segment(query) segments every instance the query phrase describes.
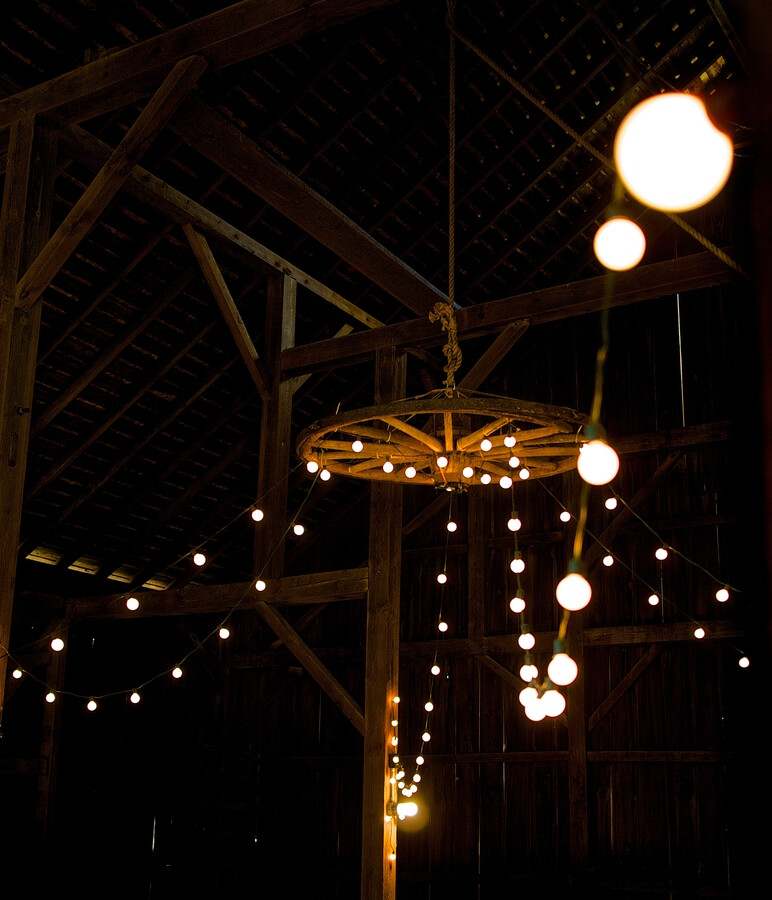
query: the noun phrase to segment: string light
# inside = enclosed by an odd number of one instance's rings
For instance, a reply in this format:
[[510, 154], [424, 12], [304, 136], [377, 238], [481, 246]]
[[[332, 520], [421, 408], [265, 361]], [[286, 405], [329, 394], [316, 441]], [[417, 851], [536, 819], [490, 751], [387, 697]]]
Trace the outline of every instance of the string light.
[[451, 520], [447, 522], [447, 530], [452, 533], [456, 532], [457, 528], [458, 527], [456, 522]]
[[655, 556], [658, 560], [663, 561], [668, 557], [668, 551], [666, 547], [663, 546], [658, 548], [655, 552]]
[[261, 579], [257, 579], [255, 583], [255, 587], [256, 591], [261, 592], [265, 591], [267, 586], [265, 581]]
[[746, 656], [744, 656], [739, 659], [738, 664], [741, 668], [748, 668], [750, 665], [750, 659]]
[[702, 639], [705, 637], [706, 633], [704, 628], [700, 626], [695, 629], [694, 633], [694, 637], [698, 639]]
[[604, 556], [602, 561], [603, 565], [607, 567], [611, 567], [614, 563], [614, 559], [612, 555], [608, 554]]
[[262, 521], [264, 517], [264, 513], [262, 509], [255, 507], [251, 512], [251, 518], [256, 522]]
[[511, 477], [507, 475], [503, 475], [499, 480], [499, 486], [504, 489], [508, 489], [508, 488], [512, 487], [513, 482]]
[[617, 501], [616, 497], [611, 496], [605, 500], [605, 507], [609, 510], [613, 510], [617, 508]]
[[139, 703], [141, 699], [141, 695], [138, 691], [134, 691], [130, 696], [130, 702], [135, 705]]
[[314, 474], [319, 471], [319, 463], [315, 460], [311, 459], [306, 464], [306, 468], [309, 473]]
[[12, 673], [12, 677], [16, 679], [21, 679], [23, 675], [22, 669], [18, 668], [18, 667], [14, 669]]
[[655, 592], [648, 596], [648, 603], [652, 606], [656, 606], [659, 604], [660, 600], [659, 596]]
[[439, 675], [441, 671], [440, 667], [435, 663], [436, 664], [432, 665], [431, 670], [432, 675]]
[[485, 437], [480, 443], [480, 449], [484, 452], [488, 452], [492, 447], [492, 443], [489, 438]]
[[139, 600], [134, 597], [129, 597], [126, 601], [126, 607], [131, 611], [136, 611], [139, 607]]
[[716, 600], [721, 603], [726, 602], [729, 598], [729, 593], [728, 589], [724, 587], [717, 590], [715, 596]]
[[351, 445], [352, 450], [356, 453], [362, 452], [364, 445], [362, 441], [356, 438]]
[[305, 530], [305, 526], [299, 523], [294, 523], [292, 527], [293, 532], [296, 536], [300, 536], [304, 534]]
[[446, 572], [442, 572], [437, 575], [436, 579], [439, 584], [443, 585], [448, 582], [446, 581], [448, 580]]
[[195, 565], [201, 567], [206, 563], [206, 558], [205, 554], [199, 551], [199, 552], [194, 553], [193, 557], [193, 561]]
[[417, 471], [413, 465], [409, 465], [405, 470], [405, 475], [408, 479], [412, 479], [416, 477]]
[[51, 703], [55, 702], [56, 698], [56, 694], [52, 691], [50, 691], [45, 695], [45, 699], [47, 703]]
[[330, 480], [331, 474], [329, 470], [325, 468], [323, 468], [319, 476], [322, 481], [326, 482]]
[[223, 626], [219, 630], [218, 634], [221, 639], [224, 640], [228, 639], [230, 635], [230, 631], [228, 628]]
[[177, 666], [175, 667], [174, 667], [171, 674], [172, 674], [173, 678], [177, 679], [181, 678], [183, 673], [181, 667]]
[[97, 708], [97, 703], [95, 699], [91, 698], [86, 705], [87, 710], [92, 712], [96, 710]]
[[530, 476], [530, 470], [526, 467], [522, 467], [519, 472], [519, 476], [521, 480], [527, 480]]
[[62, 651], [64, 647], [64, 641], [60, 637], [56, 637], [50, 642], [50, 646], [53, 651], [58, 652]]
[[480, 476], [480, 480], [482, 484], [487, 485], [491, 483], [492, 478], [491, 473], [485, 472]]
[[560, 520], [565, 523], [569, 522], [571, 519], [571, 513], [567, 510], [563, 510], [560, 514]]

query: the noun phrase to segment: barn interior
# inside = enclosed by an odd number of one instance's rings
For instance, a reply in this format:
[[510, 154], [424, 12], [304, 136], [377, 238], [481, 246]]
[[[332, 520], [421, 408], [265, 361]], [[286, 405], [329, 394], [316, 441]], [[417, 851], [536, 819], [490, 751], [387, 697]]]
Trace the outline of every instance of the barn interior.
[[[767, 805], [760, 710], [769, 676], [768, 584], [770, 485], [764, 464], [772, 422], [768, 266], [772, 14], [760, 3], [725, 0], [541, 0], [517, 5], [500, 0], [247, 0], [233, 5], [213, 0], [6, 0], [0, 16], [0, 280], [0, 653], [5, 880], [35, 897], [69, 882], [84, 896], [145, 897], [498, 898], [505, 892], [623, 898], [748, 897], [765, 871], [762, 818]], [[491, 435], [539, 425], [544, 410], [574, 424], [567, 468], [533, 454], [532, 478], [514, 467], [512, 487], [409, 479], [399, 458], [395, 473], [355, 462], [327, 445], [327, 461], [302, 441], [321, 424], [349, 417], [341, 433], [376, 441], [370, 411], [386, 410], [389, 436], [421, 443], [451, 398], [471, 398], [494, 417], [515, 401], [521, 411]], [[735, 148], [728, 184], [705, 205], [679, 214], [648, 208], [619, 183], [612, 152], [619, 123], [639, 101], [666, 91], [700, 96]], [[532, 722], [520, 700], [524, 662], [545, 673], [558, 639], [580, 667], [561, 714]], [[646, 233], [643, 261], [614, 273], [597, 262], [592, 240], [605, 219], [624, 213]], [[575, 469], [578, 423], [598, 420], [621, 461], [611, 483], [587, 488]], [[577, 557], [593, 589], [590, 605], [566, 615], [554, 591]], [[416, 786], [416, 816], [394, 816], [395, 778]], [[394, 425], [403, 401], [427, 411]], [[457, 416], [474, 436], [479, 414]]]

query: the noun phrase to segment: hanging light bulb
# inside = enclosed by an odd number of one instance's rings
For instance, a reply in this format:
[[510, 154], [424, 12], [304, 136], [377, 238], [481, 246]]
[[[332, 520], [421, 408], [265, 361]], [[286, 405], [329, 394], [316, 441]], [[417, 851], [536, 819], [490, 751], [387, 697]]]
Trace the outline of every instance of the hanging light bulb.
[[511, 476], [505, 475], [500, 478], [499, 482], [499, 486], [504, 489], [508, 489], [508, 488], [512, 487], [513, 482]]
[[327, 468], [323, 468], [319, 476], [322, 481], [329, 481], [331, 477], [331, 473]]
[[265, 581], [261, 579], [257, 579], [255, 583], [255, 589], [259, 592], [265, 591], [267, 586]]
[[730, 174], [733, 157], [733, 145], [729, 137], [712, 123], [702, 100], [693, 94], [663, 93], [645, 100], [635, 106], [623, 120], [617, 132], [614, 145], [614, 159], [619, 176], [631, 194], [646, 205], [663, 211], [678, 212], [696, 208], [709, 201], [722, 189]]
[[611, 567], [614, 563], [614, 559], [612, 555], [608, 554], [604, 556], [602, 561], [604, 566]]
[[416, 766], [420, 766], [424, 764], [425, 760], [423, 756], [420, 755], [416, 757]]
[[431, 734], [427, 731], [425, 731], [422, 735], [422, 740], [425, 744], [431, 740]]
[[11, 676], [15, 679], [21, 679], [23, 675], [23, 671], [22, 669], [17, 667], [13, 671]]
[[526, 467], [524, 467], [519, 470], [519, 476], [521, 480], [527, 480], [530, 476], [530, 470]]
[[173, 678], [177, 679], [181, 678], [183, 673], [181, 667], [177, 666], [173, 668], [172, 673], [171, 673]]
[[481, 475], [480, 479], [481, 483], [487, 485], [491, 483], [492, 477], [490, 473], [485, 472]]
[[571, 513], [567, 510], [563, 510], [560, 514], [560, 520], [565, 523], [569, 522], [571, 519]]
[[556, 590], [556, 598], [560, 606], [569, 611], [578, 611], [587, 606], [590, 601], [592, 594], [591, 586], [579, 569], [579, 564], [574, 561], [569, 565], [569, 572], [558, 584]]
[[533, 686], [528, 686], [520, 691], [518, 698], [520, 703], [525, 707], [538, 699], [538, 691]]
[[131, 611], [136, 611], [139, 607], [139, 600], [134, 597], [129, 597], [126, 601], [126, 607]]
[[54, 692], [50, 691], [45, 695], [45, 699], [47, 703], [51, 703], [55, 702], [56, 697]]
[[509, 458], [508, 463], [511, 468], [517, 468], [520, 464], [520, 458], [514, 455]]
[[519, 531], [522, 525], [521, 520], [516, 516], [512, 516], [508, 521], [507, 526], [510, 531], [515, 532]]
[[511, 448], [515, 446], [516, 442], [516, 437], [510, 433], [509, 435], [505, 436], [504, 440], [504, 444], [507, 448]]
[[447, 632], [449, 626], [448, 625], [445, 621], [441, 620], [438, 624], [438, 630], [441, 632]]
[[62, 651], [64, 647], [64, 641], [60, 637], [56, 637], [50, 642], [50, 646], [53, 651], [58, 652]]
[[561, 715], [564, 711], [566, 707], [566, 699], [560, 691], [553, 689], [549, 689], [542, 695], [541, 702], [544, 707], [546, 717], [556, 718]]
[[538, 698], [525, 707], [525, 713], [526, 717], [533, 721], [541, 721], [546, 717], [547, 711], [541, 698]]
[[87, 710], [92, 712], [96, 710], [97, 708], [97, 703], [92, 697], [88, 702], [86, 706]]
[[199, 551], [193, 554], [193, 561], [196, 566], [203, 566], [206, 562], [206, 555], [202, 552]]
[[521, 574], [525, 569], [525, 562], [520, 551], [515, 551], [514, 557], [510, 563], [510, 569], [516, 574]]
[[694, 633], [694, 637], [699, 640], [704, 638], [706, 634], [705, 629], [700, 626], [695, 629]]
[[434, 708], [432, 701], [427, 701], [424, 705], [424, 709], [428, 712], [432, 711]]
[[417, 472], [416, 468], [412, 465], [409, 465], [404, 471], [405, 476], [409, 479], [413, 479], [416, 476]]
[[488, 452], [492, 447], [492, 443], [490, 439], [486, 437], [480, 443], [480, 449], [484, 452]]
[[462, 473], [463, 477], [468, 478], [472, 478], [474, 475], [474, 467], [468, 465], [463, 468]]
[[526, 606], [525, 600], [519, 595], [515, 595], [510, 601], [510, 608], [513, 612], [518, 614], [523, 612], [525, 610]]
[[138, 691], [134, 691], [130, 696], [130, 702], [135, 705], [139, 703], [141, 699], [141, 696]]
[[563, 645], [561, 641], [555, 640], [553, 646], [553, 656], [547, 668], [547, 675], [552, 683], [559, 686], [566, 686], [573, 683], [578, 675], [578, 665], [563, 649]]
[[224, 626], [220, 628], [218, 633], [220, 638], [223, 640], [227, 640], [230, 636], [230, 632], [228, 628]]
[[431, 673], [436, 676], [440, 674], [441, 670], [439, 666], [435, 663], [431, 668]]
[[397, 811], [398, 817], [402, 820], [406, 818], [415, 816], [418, 812], [418, 805], [413, 801], [407, 801], [397, 803]]
[[521, 666], [519, 673], [520, 677], [524, 682], [529, 682], [537, 677], [538, 677], [538, 670], [536, 666], [530, 663], [526, 663]]
[[254, 508], [251, 513], [251, 518], [256, 522], [262, 521], [264, 517], [264, 512], [258, 508]]
[[382, 469], [386, 474], [390, 474], [394, 471], [394, 466], [392, 462], [388, 459], [382, 464]]
[[604, 440], [594, 439], [581, 446], [577, 463], [578, 472], [584, 481], [593, 485], [604, 485], [611, 481], [617, 474], [619, 467], [619, 460], [615, 451]]
[[646, 247], [646, 241], [643, 231], [635, 222], [624, 216], [614, 216], [602, 224], [594, 236], [593, 247], [596, 257], [605, 268], [615, 271], [625, 271], [635, 267], [642, 260]]
[[616, 497], [608, 497], [605, 502], [605, 507], [609, 510], [613, 510], [617, 508], [618, 503]]
[[299, 523], [294, 523], [292, 527], [293, 532], [296, 536], [300, 536], [304, 534], [305, 530], [305, 526]]
[[663, 546], [658, 548], [655, 552], [655, 556], [658, 560], [663, 561], [668, 557], [668, 551], [666, 547]]
[[457, 528], [458, 527], [456, 522], [451, 520], [447, 522], [447, 530], [452, 533], [456, 532]]
[[312, 459], [307, 462], [306, 466], [308, 473], [315, 474], [319, 469], [319, 463], [315, 460]]
[[728, 589], [724, 587], [717, 590], [715, 595], [717, 602], [726, 602], [729, 598], [729, 593]]
[[420, 783], [422, 779], [422, 776], [417, 771], [413, 776], [413, 781], [416, 783]]
[[437, 457], [436, 462], [438, 468], [443, 469], [447, 467], [449, 463], [449, 461], [447, 457], [443, 455]]
[[656, 606], [659, 604], [660, 600], [659, 596], [655, 592], [648, 597], [648, 603], [652, 606]]
[[442, 572], [438, 574], [436, 579], [439, 584], [443, 584], [447, 583], [448, 577], [447, 579], [447, 574], [444, 572]]
[[522, 632], [518, 639], [518, 644], [522, 650], [529, 650], [533, 648], [535, 644], [535, 638], [533, 634], [529, 632]]
[[748, 668], [750, 664], [750, 659], [746, 656], [744, 656], [739, 659], [738, 664], [741, 668]]

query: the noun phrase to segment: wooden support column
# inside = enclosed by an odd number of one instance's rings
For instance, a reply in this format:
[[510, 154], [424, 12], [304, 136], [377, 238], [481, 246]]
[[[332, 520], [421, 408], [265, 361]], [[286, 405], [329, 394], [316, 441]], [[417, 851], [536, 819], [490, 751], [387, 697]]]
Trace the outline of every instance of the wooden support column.
[[55, 142], [48, 127], [34, 127], [32, 120], [21, 120], [12, 127], [0, 226], [0, 426], [0, 720], [1, 724], [7, 666], [6, 652], [9, 647], [25, 472], [41, 310], [40, 303], [27, 313], [15, 307], [16, 283], [20, 273], [45, 244], [49, 233], [55, 158]]
[[[396, 849], [396, 826], [385, 818], [390, 793], [389, 776], [389, 736], [391, 732], [392, 700], [398, 689], [402, 512], [402, 485], [386, 482], [372, 482], [371, 490], [368, 609], [367, 613], [365, 711], [363, 791], [361, 900], [392, 900], [395, 896], [396, 864], [387, 857]], [[375, 403], [385, 403], [403, 396], [405, 384], [405, 357], [392, 347], [376, 353]]]
[[288, 522], [287, 515], [288, 478], [291, 454], [291, 423], [293, 384], [291, 380], [281, 380], [281, 353], [294, 345], [297, 284], [290, 276], [276, 276], [271, 278], [268, 285], [265, 348], [264, 352], [268, 382], [268, 396], [262, 407], [258, 484], [258, 501], [266, 517], [256, 526], [255, 547], [255, 574], [261, 573], [264, 579], [282, 577], [284, 568], [284, 537]]

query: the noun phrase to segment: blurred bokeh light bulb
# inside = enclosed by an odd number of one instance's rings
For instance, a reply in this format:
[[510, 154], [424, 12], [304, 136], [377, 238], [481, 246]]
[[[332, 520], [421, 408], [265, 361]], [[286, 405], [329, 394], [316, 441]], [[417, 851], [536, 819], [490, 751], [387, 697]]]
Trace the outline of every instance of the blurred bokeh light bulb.
[[577, 664], [569, 655], [564, 652], [558, 652], [552, 658], [548, 665], [547, 672], [549, 678], [552, 683], [559, 686], [567, 686], [574, 682], [578, 674], [578, 668]]
[[604, 441], [599, 439], [594, 439], [583, 445], [580, 449], [577, 468], [582, 479], [592, 485], [604, 485], [611, 481], [617, 474], [619, 467], [619, 459], [614, 449]]
[[646, 247], [646, 241], [642, 229], [633, 221], [623, 216], [614, 216], [602, 224], [595, 235], [593, 242], [593, 249], [598, 260], [605, 268], [615, 271], [626, 271], [636, 266], [642, 260]]
[[578, 611], [587, 606], [590, 601], [592, 593], [590, 584], [580, 572], [569, 572], [558, 584], [556, 590], [556, 598], [560, 606], [569, 611]]
[[629, 192], [647, 206], [668, 212], [679, 212], [696, 208], [706, 203], [720, 191], [728, 179], [732, 167], [733, 145], [729, 137], [712, 123], [702, 100], [693, 94], [664, 93], [642, 101], [629, 112], [619, 127], [614, 143], [614, 159], [619, 176]]

